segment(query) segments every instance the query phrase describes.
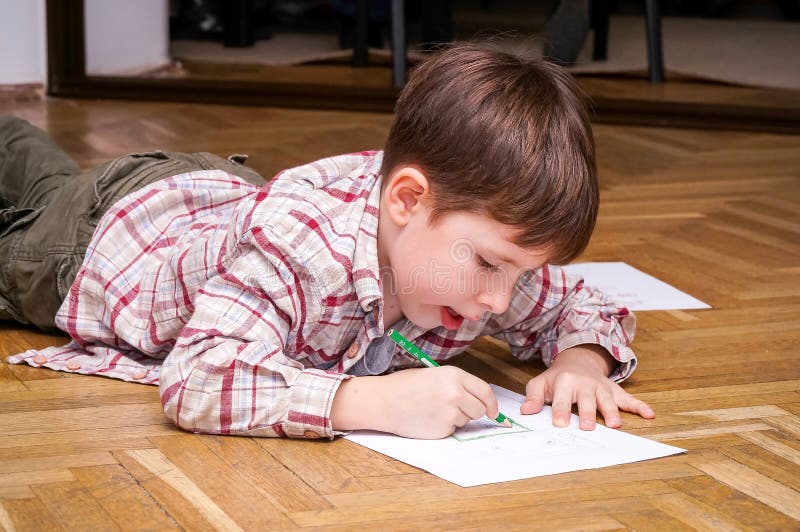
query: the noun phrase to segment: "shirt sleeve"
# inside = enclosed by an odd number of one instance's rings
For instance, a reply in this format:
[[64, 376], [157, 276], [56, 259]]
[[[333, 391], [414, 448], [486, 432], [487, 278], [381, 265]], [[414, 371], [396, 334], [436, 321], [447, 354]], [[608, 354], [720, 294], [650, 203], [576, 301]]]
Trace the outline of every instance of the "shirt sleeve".
[[250, 245], [199, 290], [194, 303], [194, 311], [162, 368], [159, 385], [164, 412], [181, 428], [195, 432], [260, 436], [316, 437], [334, 438], [329, 416], [333, 398], [346, 375], [305, 367], [296, 346], [302, 345], [305, 324], [315, 321], [314, 277], [306, 274], [299, 259], [269, 243], [262, 233], [259, 245]]
[[619, 364], [609, 377], [618, 383], [630, 377], [637, 363], [636, 355], [628, 346], [633, 339], [636, 321], [634, 315], [625, 307], [608, 300], [602, 292], [586, 286], [580, 276], [572, 275], [557, 266], [546, 266], [522, 277], [516, 287], [508, 312], [492, 319], [487, 325], [493, 335], [509, 343], [512, 354], [520, 359], [525, 360], [539, 356], [548, 368], [559, 353], [571, 347], [583, 344], [596, 344], [606, 349]]

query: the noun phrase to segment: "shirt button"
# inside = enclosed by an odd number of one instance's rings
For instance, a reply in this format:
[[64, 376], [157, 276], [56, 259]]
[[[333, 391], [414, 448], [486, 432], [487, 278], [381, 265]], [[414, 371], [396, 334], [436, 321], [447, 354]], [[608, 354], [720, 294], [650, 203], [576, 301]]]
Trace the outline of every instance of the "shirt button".
[[359, 351], [360, 345], [356, 342], [354, 342], [349, 348], [347, 352], [347, 356], [350, 358], [353, 358], [357, 356]]
[[75, 371], [81, 368], [81, 363], [76, 361], [72, 361], [67, 364], [67, 369], [71, 371]]
[[45, 364], [48, 360], [46, 359], [48, 358], [43, 355], [37, 355], [33, 358], [33, 362], [40, 365]]
[[310, 430], [306, 430], [303, 434], [305, 438], [312, 439], [316, 439], [320, 438], [320, 436], [316, 431]]
[[132, 376], [133, 379], [137, 380], [141, 380], [143, 379], [147, 376], [148, 372], [147, 370], [143, 370], [139, 372], [138, 372], [133, 375]]

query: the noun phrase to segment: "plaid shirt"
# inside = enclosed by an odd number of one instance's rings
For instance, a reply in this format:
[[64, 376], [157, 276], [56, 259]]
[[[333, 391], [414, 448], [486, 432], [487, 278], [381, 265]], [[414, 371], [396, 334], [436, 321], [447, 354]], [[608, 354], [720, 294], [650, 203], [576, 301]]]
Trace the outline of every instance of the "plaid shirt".
[[[124, 197], [104, 215], [92, 238], [83, 264], [55, 321], [73, 339], [67, 346], [28, 351], [8, 359], [12, 362], [159, 385], [164, 412], [180, 427], [197, 432], [262, 436], [333, 437], [329, 410], [342, 379], [412, 365], [411, 361], [384, 339], [383, 303], [377, 256], [377, 235], [381, 152], [367, 152], [328, 158], [282, 172], [261, 189], [222, 171], [201, 171], [178, 175], [150, 185]], [[508, 312], [465, 323], [455, 332], [440, 327], [424, 331], [405, 319], [393, 326], [437, 360], [445, 360], [465, 350], [477, 336], [489, 334], [508, 342], [514, 355], [521, 359], [541, 356], [547, 366], [563, 349], [585, 343], [601, 344], [621, 363], [612, 377], [620, 382], [633, 372], [637, 359], [627, 345], [633, 336], [634, 317], [556, 266], [546, 266], [523, 276], [515, 287]]]

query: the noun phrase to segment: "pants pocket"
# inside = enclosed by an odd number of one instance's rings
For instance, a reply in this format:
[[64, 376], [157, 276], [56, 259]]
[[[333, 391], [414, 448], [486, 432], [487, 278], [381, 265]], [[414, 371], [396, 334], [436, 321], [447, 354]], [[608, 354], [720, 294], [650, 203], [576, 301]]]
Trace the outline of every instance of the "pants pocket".
[[58, 299], [63, 301], [66, 297], [72, 284], [75, 279], [82, 264], [83, 253], [75, 254], [66, 254], [59, 263], [55, 273], [55, 282]]
[[94, 202], [84, 217], [92, 228], [96, 227], [98, 221], [111, 205], [126, 195], [144, 186], [159, 180], [181, 173], [185, 166], [182, 161], [171, 158], [167, 153], [160, 151], [155, 151], [131, 154], [115, 159], [102, 168], [102, 172], [94, 183]]
[[0, 210], [0, 238], [2, 238], [17, 230], [18, 230], [34, 221], [40, 214], [44, 207], [36, 208], [26, 208], [18, 209], [12, 207]]

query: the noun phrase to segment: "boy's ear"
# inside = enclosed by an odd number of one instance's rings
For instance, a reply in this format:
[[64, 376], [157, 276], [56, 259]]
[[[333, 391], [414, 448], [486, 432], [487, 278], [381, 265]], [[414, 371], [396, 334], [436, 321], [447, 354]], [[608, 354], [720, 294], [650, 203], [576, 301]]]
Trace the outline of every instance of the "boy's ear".
[[429, 198], [430, 192], [428, 179], [420, 169], [410, 166], [405, 166], [397, 169], [391, 173], [383, 193], [386, 207], [390, 216], [395, 223], [402, 226], [406, 224], [411, 215], [426, 204]]

